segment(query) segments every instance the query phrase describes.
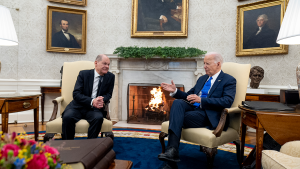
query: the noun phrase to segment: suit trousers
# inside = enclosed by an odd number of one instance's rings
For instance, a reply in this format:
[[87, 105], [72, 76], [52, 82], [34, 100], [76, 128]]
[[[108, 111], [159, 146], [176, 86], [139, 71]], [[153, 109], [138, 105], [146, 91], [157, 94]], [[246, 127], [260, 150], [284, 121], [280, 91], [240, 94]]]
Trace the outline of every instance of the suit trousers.
[[90, 125], [88, 129], [88, 139], [95, 138], [97, 138], [101, 130], [102, 125], [103, 121], [103, 114], [100, 109], [93, 108], [87, 109], [85, 108], [79, 109], [72, 108], [67, 110], [63, 113], [62, 119], [63, 117], [62, 130], [62, 139], [65, 140], [73, 140], [75, 136], [75, 131], [76, 123], [82, 119], [85, 119]]
[[169, 122], [169, 131], [171, 130], [179, 139], [181, 138], [181, 134], [182, 128], [197, 128], [206, 127], [211, 125], [205, 111], [204, 110], [200, 108], [196, 108], [193, 106], [180, 99], [176, 99], [173, 103], [171, 108]]

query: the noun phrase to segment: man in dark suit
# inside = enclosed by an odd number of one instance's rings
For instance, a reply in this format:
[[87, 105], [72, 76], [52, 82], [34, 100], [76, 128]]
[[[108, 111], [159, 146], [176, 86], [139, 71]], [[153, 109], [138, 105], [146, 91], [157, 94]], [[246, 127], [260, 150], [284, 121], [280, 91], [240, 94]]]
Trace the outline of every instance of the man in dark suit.
[[84, 70], [80, 71], [74, 88], [73, 95], [73, 99], [66, 108], [62, 115], [63, 120], [62, 129], [62, 139], [67, 140], [74, 139], [75, 131], [75, 126], [78, 121], [82, 119], [87, 120], [90, 125], [88, 131], [88, 139], [93, 138], [97, 138], [102, 126], [103, 120], [107, 113], [104, 110], [104, 105], [108, 103], [112, 96], [114, 85], [115, 75], [109, 72], [108, 73], [110, 62], [109, 58], [105, 55], [98, 55], [95, 61], [95, 69], [88, 70]]
[[[199, 128], [204, 127], [210, 129], [215, 129], [219, 123], [221, 112], [224, 108], [230, 108], [234, 100], [236, 91], [236, 82], [235, 78], [225, 73], [220, 69], [223, 61], [222, 56], [217, 53], [213, 52], [205, 55], [204, 62], [204, 67], [206, 74], [200, 77], [197, 81], [196, 85], [186, 93], [176, 89], [176, 87], [172, 80], [171, 84], [163, 83], [161, 85], [164, 90], [171, 92], [170, 95], [177, 99], [172, 104], [170, 113], [168, 145], [166, 152], [158, 156], [159, 159], [167, 162], [163, 169], [177, 168], [176, 162], [180, 162], [178, 151], [181, 135], [182, 128]], [[229, 123], [229, 119], [226, 119], [224, 130], [227, 130]]]
[[52, 36], [52, 47], [56, 47], [73, 48], [81, 48], [74, 36], [72, 34], [68, 33], [68, 27], [69, 25], [67, 20], [66, 19], [62, 19], [60, 22], [60, 26], [62, 29], [62, 30], [56, 33]]
[[271, 30], [267, 24], [268, 20], [268, 16], [264, 14], [263, 14], [259, 16], [258, 17], [256, 21], [258, 27], [245, 42], [243, 46], [244, 49], [263, 48], [275, 47], [279, 47], [280, 45], [276, 43], [278, 32], [276, 34], [275, 32], [272, 28]]

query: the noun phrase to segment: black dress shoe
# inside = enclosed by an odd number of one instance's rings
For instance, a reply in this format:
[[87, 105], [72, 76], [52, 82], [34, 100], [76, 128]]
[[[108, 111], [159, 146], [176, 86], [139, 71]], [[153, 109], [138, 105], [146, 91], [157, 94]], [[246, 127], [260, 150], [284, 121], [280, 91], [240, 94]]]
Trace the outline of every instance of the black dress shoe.
[[165, 162], [164, 167], [163, 165], [162, 169], [178, 169], [178, 167], [176, 163], [174, 162]]
[[166, 161], [174, 162], [178, 162], [180, 161], [179, 157], [179, 153], [178, 152], [174, 147], [171, 147], [167, 149], [166, 152], [158, 155], [159, 160]]

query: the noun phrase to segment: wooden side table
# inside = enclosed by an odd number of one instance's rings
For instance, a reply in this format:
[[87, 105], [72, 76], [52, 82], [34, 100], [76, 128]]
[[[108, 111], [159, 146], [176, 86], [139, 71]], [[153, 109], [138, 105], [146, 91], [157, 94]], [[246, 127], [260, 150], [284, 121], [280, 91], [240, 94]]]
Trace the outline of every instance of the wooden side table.
[[42, 118], [42, 125], [44, 122], [44, 107], [45, 97], [45, 93], [61, 93], [61, 87], [59, 86], [41, 86], [41, 91], [42, 95], [41, 100]]
[[11, 94], [9, 95], [0, 95], [0, 112], [2, 116], [2, 131], [5, 133], [9, 132], [8, 131], [8, 123], [9, 113], [13, 113], [23, 111], [34, 109], [34, 126], [35, 140], [37, 141], [39, 130], [39, 96], [41, 96], [41, 94], [31, 95], [25, 95]]
[[266, 130], [271, 137], [277, 142], [281, 145], [289, 141], [298, 140], [300, 139], [300, 136], [297, 131], [300, 127], [300, 114], [293, 111], [288, 112], [288, 111], [275, 112], [269, 111], [257, 111], [246, 108], [242, 106], [238, 106], [242, 111], [241, 117], [242, 117], [241, 123], [242, 123], [241, 146], [241, 155], [240, 159], [243, 160], [244, 154], [245, 139], [246, 129], [246, 125], [256, 129], [256, 169], [261, 169], [261, 161], [263, 146], [264, 131]]
[[246, 99], [244, 100], [249, 101], [260, 101], [275, 102], [280, 102], [280, 95], [274, 94], [275, 95], [269, 94], [259, 94], [247, 93], [246, 95]]

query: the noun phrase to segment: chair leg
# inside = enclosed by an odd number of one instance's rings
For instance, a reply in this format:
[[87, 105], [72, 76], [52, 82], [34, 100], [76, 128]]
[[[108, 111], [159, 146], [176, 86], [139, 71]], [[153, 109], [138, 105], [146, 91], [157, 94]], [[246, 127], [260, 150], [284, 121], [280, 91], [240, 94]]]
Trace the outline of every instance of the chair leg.
[[44, 141], [43, 139], [44, 143], [48, 141], [54, 137], [56, 133], [46, 133], [44, 136]]
[[163, 132], [162, 131], [159, 135], [159, 139], [162, 147], [162, 153], [165, 153], [165, 145], [164, 138], [168, 136], [168, 134]]
[[240, 140], [237, 140], [232, 142], [236, 145], [236, 150], [237, 160], [241, 169], [242, 166], [242, 159], [240, 159], [241, 152], [240, 149], [241, 144], [239, 143], [241, 143]]
[[208, 169], [212, 169], [213, 167], [214, 158], [217, 153], [217, 147], [215, 148], [210, 148], [202, 146], [200, 146], [200, 151], [204, 152], [206, 154], [207, 158], [207, 164], [208, 168], [207, 166]]
[[101, 138], [102, 138], [104, 133], [105, 137], [109, 137], [113, 140], [114, 140], [114, 136], [113, 132], [101, 132]]

